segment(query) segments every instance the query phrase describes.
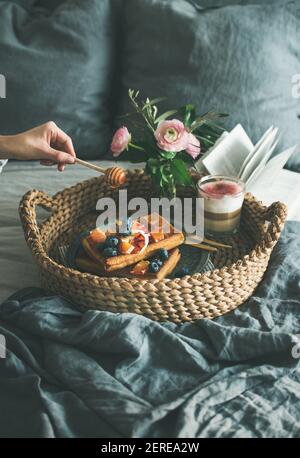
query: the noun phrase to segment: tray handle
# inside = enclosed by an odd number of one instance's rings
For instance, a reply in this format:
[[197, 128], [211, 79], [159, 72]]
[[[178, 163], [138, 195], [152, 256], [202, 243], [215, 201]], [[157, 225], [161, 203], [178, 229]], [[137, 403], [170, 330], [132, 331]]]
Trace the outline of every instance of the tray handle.
[[37, 207], [41, 207], [49, 211], [55, 211], [57, 207], [54, 199], [44, 192], [35, 189], [26, 193], [23, 197], [20, 203], [19, 208], [19, 213], [23, 228], [27, 244], [29, 245], [33, 253], [33, 254], [40, 253], [45, 253], [45, 252], [40, 235], [39, 227], [37, 221], [37, 216], [36, 211]]
[[264, 242], [267, 248], [272, 248], [277, 242], [280, 237], [282, 231], [287, 217], [287, 207], [284, 203], [280, 202], [273, 202], [266, 210], [266, 219], [269, 223], [268, 229], [264, 237]]

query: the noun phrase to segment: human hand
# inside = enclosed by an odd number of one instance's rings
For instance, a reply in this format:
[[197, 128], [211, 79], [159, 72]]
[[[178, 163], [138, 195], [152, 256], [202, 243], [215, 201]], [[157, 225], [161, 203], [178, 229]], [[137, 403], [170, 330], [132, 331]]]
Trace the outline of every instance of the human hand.
[[12, 136], [2, 137], [0, 142], [1, 148], [1, 152], [7, 159], [11, 158], [19, 160], [39, 160], [42, 165], [50, 166], [56, 164], [59, 171], [63, 171], [66, 164], [75, 164], [76, 155], [71, 138], [54, 123], [51, 121], [45, 124], [20, 134]]

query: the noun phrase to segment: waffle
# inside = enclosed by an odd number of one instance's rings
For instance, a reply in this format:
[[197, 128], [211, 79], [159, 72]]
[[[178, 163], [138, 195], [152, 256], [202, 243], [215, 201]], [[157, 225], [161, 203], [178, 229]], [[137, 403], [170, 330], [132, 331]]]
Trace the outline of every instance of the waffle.
[[157, 214], [151, 214], [139, 219], [140, 223], [145, 225], [153, 230], [153, 234], [164, 233], [164, 239], [156, 242], [150, 242], [144, 250], [138, 253], [132, 254], [122, 254], [112, 257], [104, 257], [100, 251], [90, 243], [88, 236], [82, 240], [82, 246], [86, 254], [94, 261], [100, 265], [103, 271], [110, 272], [119, 270], [135, 264], [142, 260], [150, 258], [157, 250], [162, 249], [171, 250], [181, 245], [184, 241], [184, 236], [182, 233], [176, 232], [173, 226], [160, 216]]
[[161, 280], [165, 278], [171, 274], [174, 270], [180, 259], [180, 251], [177, 247], [169, 252], [169, 258], [165, 261], [164, 261], [163, 265], [157, 273], [148, 273], [141, 275], [135, 275], [131, 273], [132, 268], [128, 266], [125, 268], [117, 270], [112, 273], [107, 272], [103, 267], [103, 266], [93, 260], [83, 252], [80, 253], [75, 260], [75, 264], [80, 271], [85, 272], [91, 273], [100, 276], [110, 276], [131, 278], [152, 279], [157, 279]]

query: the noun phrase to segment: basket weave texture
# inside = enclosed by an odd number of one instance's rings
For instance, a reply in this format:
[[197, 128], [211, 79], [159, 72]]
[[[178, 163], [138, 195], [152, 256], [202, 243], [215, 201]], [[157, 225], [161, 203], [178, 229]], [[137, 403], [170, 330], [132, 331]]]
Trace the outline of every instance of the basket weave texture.
[[[286, 217], [286, 206], [279, 202], [273, 203], [269, 208], [264, 206], [248, 193], [245, 198], [239, 234], [229, 239], [233, 250], [220, 249], [212, 258], [216, 270], [175, 279], [153, 280], [118, 278], [112, 277], [106, 278], [100, 277], [68, 268], [60, 264], [59, 247], [70, 243], [83, 230], [94, 225], [98, 214], [95, 209], [98, 199], [109, 196], [118, 200], [118, 192], [107, 185], [103, 177], [96, 177], [58, 193], [53, 198], [38, 190], [29, 191], [21, 200], [19, 211], [27, 243], [40, 269], [42, 287], [49, 293], [65, 296], [81, 307], [116, 312], [133, 312], [157, 321], [189, 322], [203, 318], [215, 318], [232, 310], [247, 300], [252, 294], [262, 279], [268, 264], [271, 253], [280, 236]], [[129, 171], [126, 187], [128, 191], [128, 197], [151, 197], [151, 185], [142, 170]], [[36, 207], [42, 207], [51, 213], [41, 224], [37, 223]]]

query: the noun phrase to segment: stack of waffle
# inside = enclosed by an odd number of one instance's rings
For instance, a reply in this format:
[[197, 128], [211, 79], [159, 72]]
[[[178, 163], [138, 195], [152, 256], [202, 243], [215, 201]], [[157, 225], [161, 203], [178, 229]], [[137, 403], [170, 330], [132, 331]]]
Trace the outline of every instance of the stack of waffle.
[[114, 229], [104, 231], [98, 228], [83, 234], [81, 238], [81, 247], [76, 257], [75, 262], [78, 269], [82, 271], [92, 273], [101, 276], [125, 277], [129, 278], [138, 277], [144, 279], [162, 279], [170, 275], [174, 270], [180, 259], [180, 252], [178, 248], [184, 241], [184, 235], [180, 232], [176, 232], [173, 226], [160, 216], [154, 213], [126, 223], [126, 228], [121, 222], [117, 222]]

